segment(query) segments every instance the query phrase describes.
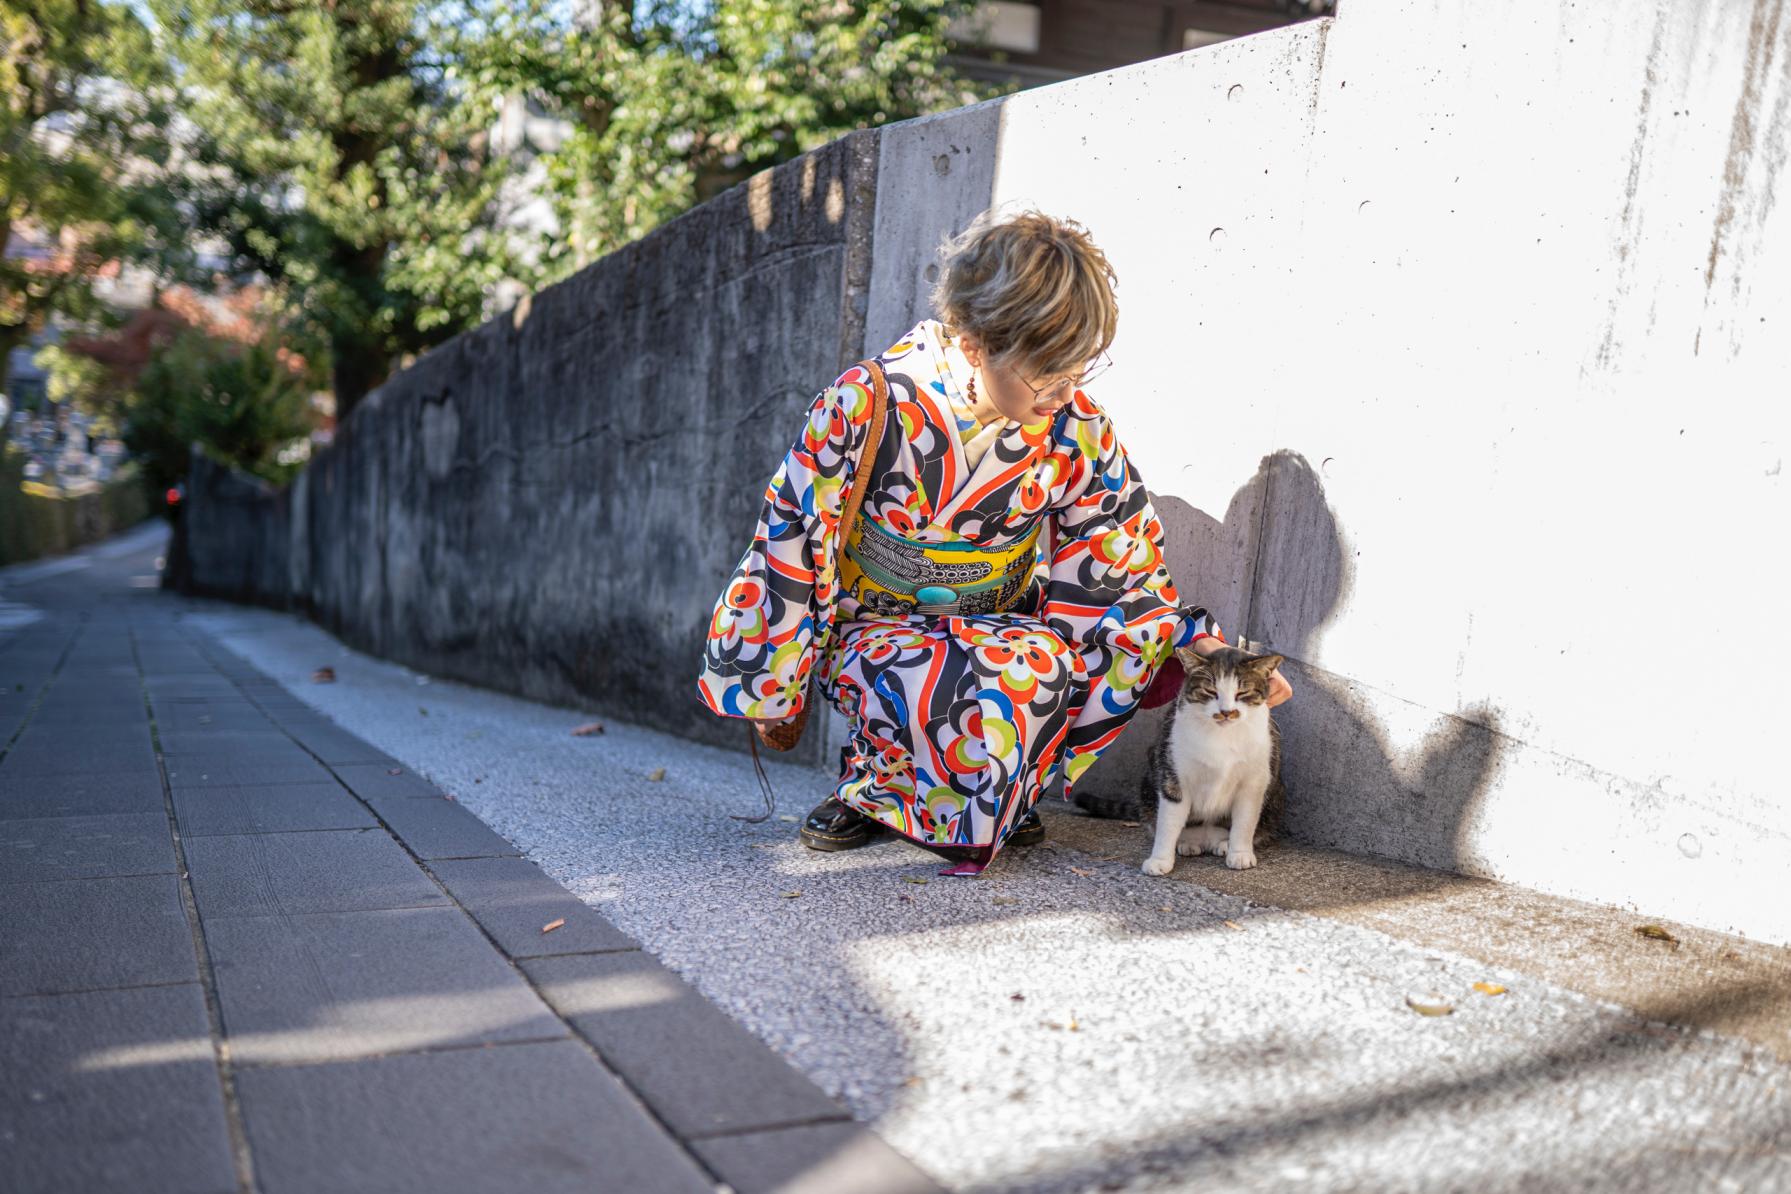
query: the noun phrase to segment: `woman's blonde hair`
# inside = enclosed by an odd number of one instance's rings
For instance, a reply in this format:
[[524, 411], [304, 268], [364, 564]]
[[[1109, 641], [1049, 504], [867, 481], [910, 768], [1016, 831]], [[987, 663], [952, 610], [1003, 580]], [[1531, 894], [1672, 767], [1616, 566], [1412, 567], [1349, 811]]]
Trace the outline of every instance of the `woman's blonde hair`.
[[992, 207], [978, 216], [963, 232], [946, 238], [939, 247], [944, 263], [931, 295], [934, 312], [952, 335], [973, 334], [996, 362], [1044, 377], [1077, 373], [1109, 347], [1117, 330], [1116, 274], [1083, 225], [1033, 210], [1001, 215]]

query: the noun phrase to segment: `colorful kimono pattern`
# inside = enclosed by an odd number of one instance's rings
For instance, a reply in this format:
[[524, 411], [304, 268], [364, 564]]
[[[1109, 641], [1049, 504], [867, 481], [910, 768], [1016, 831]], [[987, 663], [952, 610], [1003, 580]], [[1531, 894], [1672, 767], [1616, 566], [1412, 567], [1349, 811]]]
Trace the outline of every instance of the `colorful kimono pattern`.
[[889, 384], [887, 422], [863, 506], [864, 514], [895, 535], [926, 543], [1010, 544], [1043, 519], [1040, 556], [1020, 605], [1002, 613], [951, 615], [873, 611], [838, 589], [838, 547], [845, 481], [865, 439], [872, 399], [869, 371], [855, 364], [814, 399], [802, 432], [769, 483], [754, 537], [712, 613], [699, 683], [701, 699], [718, 715], [777, 719], [800, 708], [810, 678], [852, 726], [833, 797], [914, 840], [934, 845], [989, 847], [992, 860], [1020, 816], [1063, 774], [1064, 796], [1125, 727], [1154, 672], [1175, 648], [1221, 631], [1205, 609], [1181, 607], [1162, 555], [1163, 529], [1101, 406], [1081, 390], [1054, 416], [1028, 425], [1011, 421], [972, 469], [960, 438], [974, 423], [963, 389], [973, 369], [941, 323], [928, 318], [879, 356]]

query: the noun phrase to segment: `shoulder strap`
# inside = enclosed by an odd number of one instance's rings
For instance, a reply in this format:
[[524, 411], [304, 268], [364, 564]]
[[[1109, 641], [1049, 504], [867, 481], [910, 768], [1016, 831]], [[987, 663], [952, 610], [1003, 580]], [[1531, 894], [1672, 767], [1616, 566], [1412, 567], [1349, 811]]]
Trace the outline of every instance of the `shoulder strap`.
[[863, 363], [871, 374], [873, 383], [872, 409], [863, 444], [850, 481], [850, 490], [839, 527], [841, 536], [849, 535], [861, 509], [865, 495], [869, 489], [887, 415], [888, 389], [884, 371], [874, 358]]

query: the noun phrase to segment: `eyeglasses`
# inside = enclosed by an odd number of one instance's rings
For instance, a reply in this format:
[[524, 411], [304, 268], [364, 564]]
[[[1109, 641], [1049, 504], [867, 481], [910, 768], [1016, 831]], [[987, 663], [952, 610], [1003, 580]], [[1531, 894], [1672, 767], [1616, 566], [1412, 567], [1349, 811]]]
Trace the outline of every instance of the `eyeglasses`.
[[1066, 382], [1077, 388], [1085, 386], [1094, 378], [1105, 372], [1112, 364], [1111, 359], [1104, 350], [1100, 356], [1090, 361], [1085, 369], [1073, 378], [1061, 377], [1044, 387], [1034, 387], [1015, 371], [1015, 375], [1032, 393], [1035, 400], [1049, 390], [1053, 390]]

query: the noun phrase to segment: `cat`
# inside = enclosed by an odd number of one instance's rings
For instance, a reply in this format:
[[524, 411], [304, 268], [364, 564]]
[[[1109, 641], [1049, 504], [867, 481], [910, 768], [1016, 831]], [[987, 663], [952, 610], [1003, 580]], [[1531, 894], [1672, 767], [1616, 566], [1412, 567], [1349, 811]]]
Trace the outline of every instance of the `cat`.
[[1285, 660], [1280, 654], [1253, 655], [1228, 645], [1205, 657], [1186, 647], [1176, 652], [1185, 672], [1184, 682], [1148, 755], [1146, 774], [1137, 800], [1076, 794], [1076, 803], [1092, 814], [1143, 820], [1142, 812], [1154, 808], [1156, 819], [1153, 847], [1141, 868], [1146, 875], [1167, 875], [1179, 855], [1216, 854], [1233, 870], [1256, 866], [1255, 846], [1259, 836], [1266, 840], [1279, 830], [1285, 807], [1285, 792], [1280, 780], [1280, 736], [1266, 704], [1270, 673]]

